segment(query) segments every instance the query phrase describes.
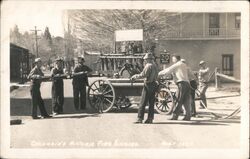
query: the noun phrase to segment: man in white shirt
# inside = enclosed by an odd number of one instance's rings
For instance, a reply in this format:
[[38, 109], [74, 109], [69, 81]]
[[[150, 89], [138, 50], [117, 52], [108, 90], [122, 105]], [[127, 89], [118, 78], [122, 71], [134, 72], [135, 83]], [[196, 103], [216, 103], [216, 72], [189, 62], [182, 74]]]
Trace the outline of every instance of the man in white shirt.
[[[196, 76], [189, 66], [188, 67], [188, 77], [190, 82], [191, 90], [190, 92], [191, 96], [191, 101], [190, 99], [191, 107], [191, 112], [192, 116], [196, 116], [196, 112], [195, 99], [195, 92], [197, 88], [197, 78]], [[185, 59], [181, 59], [181, 61], [186, 64], [187, 64]]]
[[173, 115], [171, 119], [172, 120], [177, 120], [182, 108], [182, 105], [184, 105], [186, 113], [184, 118], [182, 119], [189, 121], [191, 118], [190, 96], [190, 90], [191, 90], [189, 82], [188, 73], [188, 68], [186, 64], [180, 61], [180, 56], [176, 55], [175, 54], [172, 58], [173, 65], [159, 72], [158, 76], [163, 76], [173, 74], [175, 78], [174, 77], [174, 81], [178, 87], [177, 94], [176, 107], [174, 108]]

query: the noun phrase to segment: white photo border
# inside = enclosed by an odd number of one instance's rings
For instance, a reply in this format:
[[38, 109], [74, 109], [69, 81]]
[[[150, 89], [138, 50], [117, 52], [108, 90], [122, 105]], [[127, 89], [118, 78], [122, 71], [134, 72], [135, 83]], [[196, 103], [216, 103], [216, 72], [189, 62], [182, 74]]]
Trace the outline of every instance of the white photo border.
[[[1, 54], [0, 58], [1, 62], [1, 109], [1, 130], [1, 157], [6, 158], [70, 158], [152, 158], [204, 158], [244, 158], [248, 158], [249, 152], [249, 3], [246, 1], [3, 1], [1, 5]], [[9, 31], [11, 27], [8, 23], [8, 18], [13, 18], [12, 11], [21, 8], [25, 10], [31, 7], [36, 7], [41, 10], [44, 7], [52, 7], [58, 9], [164, 9], [170, 12], [241, 12], [241, 73], [241, 140], [240, 138], [241, 145], [240, 149], [18, 149], [10, 148], [10, 98], [9, 61]]]

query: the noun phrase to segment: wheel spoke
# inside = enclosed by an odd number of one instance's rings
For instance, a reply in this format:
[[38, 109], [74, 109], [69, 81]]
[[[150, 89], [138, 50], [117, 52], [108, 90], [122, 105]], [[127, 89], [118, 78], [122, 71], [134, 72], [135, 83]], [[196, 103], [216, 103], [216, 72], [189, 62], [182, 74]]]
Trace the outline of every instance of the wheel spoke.
[[94, 92], [99, 89], [94, 89], [90, 87], [90, 89]]
[[100, 110], [100, 105], [101, 101], [98, 97], [98, 102], [96, 104], [98, 110]]
[[94, 93], [89, 93], [89, 95], [90, 95], [94, 96], [98, 94]]
[[104, 109], [103, 106], [103, 102], [104, 101], [100, 100], [100, 109], [102, 113]]
[[165, 108], [167, 107], [163, 105], [163, 109], [161, 110], [166, 111], [167, 109]]
[[98, 88], [96, 84], [96, 82], [92, 84], [94, 85], [93, 86], [97, 87], [96, 88], [97, 91], [98, 89]]
[[93, 102], [94, 105], [96, 105], [99, 101], [101, 99], [97, 98], [96, 101]]
[[113, 91], [111, 90], [108, 91], [103, 93], [103, 95], [105, 95]]
[[110, 95], [104, 95], [104, 97], [109, 98], [114, 98], [114, 96]]
[[157, 106], [159, 109], [163, 106], [163, 105], [162, 103]]
[[106, 90], [109, 86], [107, 85], [105, 85], [105, 90], [104, 88], [102, 92], [105, 92]]
[[100, 80], [98, 80], [99, 88], [101, 88]]
[[112, 104], [112, 101], [108, 100], [110, 99], [104, 98], [105, 100]]

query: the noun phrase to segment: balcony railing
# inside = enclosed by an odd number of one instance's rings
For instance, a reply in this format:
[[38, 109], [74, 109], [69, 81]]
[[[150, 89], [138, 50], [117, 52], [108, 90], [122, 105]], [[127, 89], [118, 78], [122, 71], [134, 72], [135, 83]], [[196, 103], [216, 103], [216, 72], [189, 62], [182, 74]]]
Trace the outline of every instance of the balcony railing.
[[205, 30], [201, 29], [197, 29], [193, 28], [195, 29], [183, 29], [182, 31], [178, 30], [179, 31], [173, 31], [169, 32], [166, 36], [168, 38], [205, 38], [203, 39], [210, 38], [240, 38], [240, 29], [234, 29], [236, 28], [231, 29], [223, 28], [206, 28]]

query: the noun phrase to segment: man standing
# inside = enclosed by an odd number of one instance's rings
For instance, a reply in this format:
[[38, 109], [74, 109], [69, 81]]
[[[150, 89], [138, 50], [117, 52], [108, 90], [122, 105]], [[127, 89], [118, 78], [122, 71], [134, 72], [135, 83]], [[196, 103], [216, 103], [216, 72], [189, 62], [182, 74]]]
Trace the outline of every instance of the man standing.
[[[186, 67], [188, 68], [188, 77], [190, 82], [191, 90], [190, 92], [191, 96], [191, 101], [190, 99], [191, 107], [191, 112], [192, 116], [196, 116], [196, 112], [195, 99], [195, 92], [197, 88], [197, 78], [193, 71], [192, 71], [190, 67]], [[185, 59], [181, 59], [181, 61], [186, 64], [187, 64]]]
[[157, 89], [157, 82], [156, 82], [158, 74], [158, 70], [156, 65], [153, 60], [154, 58], [152, 54], [151, 53], [147, 53], [144, 57], [143, 59], [146, 61], [146, 64], [143, 70], [140, 74], [136, 74], [131, 77], [132, 81], [133, 80], [141, 78], [145, 78], [144, 86], [142, 92], [142, 96], [139, 107], [138, 114], [138, 120], [134, 123], [142, 123], [142, 122], [144, 119], [144, 114], [146, 105], [149, 104], [149, 108], [148, 117], [145, 123], [152, 123], [154, 118], [154, 107], [155, 97], [155, 93]]
[[64, 75], [63, 68], [63, 60], [61, 58], [57, 58], [55, 63], [55, 67], [51, 70], [52, 84], [52, 101], [53, 115], [55, 115], [63, 113], [64, 95], [64, 87], [63, 80], [62, 76]]
[[41, 59], [40, 58], [36, 58], [35, 61], [35, 66], [31, 71], [28, 76], [28, 79], [31, 79], [31, 89], [30, 89], [32, 100], [32, 118], [35, 119], [39, 119], [39, 117], [37, 115], [37, 105], [38, 105], [40, 110], [41, 116], [41, 117], [46, 118], [52, 117], [47, 113], [47, 112], [44, 105], [44, 102], [41, 96], [40, 88], [42, 80], [42, 78], [44, 75], [41, 69], [42, 63]]
[[82, 110], [86, 109], [86, 86], [88, 86], [88, 78], [87, 74], [93, 70], [88, 67], [89, 66], [84, 65], [84, 63], [85, 61], [83, 56], [79, 56], [81, 57], [78, 57], [78, 63], [75, 67], [72, 76], [73, 74], [73, 82], [72, 80], [73, 87], [73, 91], [74, 101], [75, 109], [77, 110], [82, 109]]
[[206, 62], [204, 61], [200, 61], [199, 65], [200, 67], [198, 74], [199, 86], [200, 96], [201, 100], [200, 104], [200, 108], [204, 108], [203, 109], [207, 107], [206, 95], [205, 94], [208, 87], [208, 81], [209, 73], [209, 69], [210, 68], [206, 67]]
[[182, 119], [189, 121], [191, 118], [190, 98], [190, 87], [188, 75], [188, 69], [186, 64], [180, 61], [180, 56], [174, 55], [172, 58], [173, 65], [159, 72], [159, 76], [169, 75], [172, 73], [174, 76], [175, 82], [178, 88], [177, 93], [176, 107], [174, 108], [173, 115], [171, 119], [172, 120], [177, 120], [182, 108], [182, 105], [184, 105], [186, 113], [184, 118]]

